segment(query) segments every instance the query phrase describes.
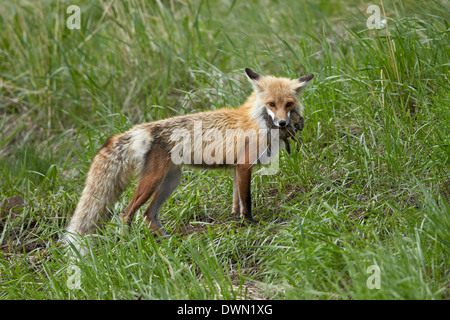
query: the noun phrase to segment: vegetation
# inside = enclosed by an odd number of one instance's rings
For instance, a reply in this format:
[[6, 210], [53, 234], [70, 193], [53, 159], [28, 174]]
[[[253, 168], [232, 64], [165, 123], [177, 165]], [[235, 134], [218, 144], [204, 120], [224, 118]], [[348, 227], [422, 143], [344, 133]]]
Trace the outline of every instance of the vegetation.
[[[449, 179], [450, 132], [448, 51], [449, 10], [447, 1], [428, 1], [426, 6], [411, 0], [378, 2], [385, 28], [367, 29], [367, 3], [341, 0], [281, 1], [147, 1], [143, 0], [121, 1], [92, 0], [76, 1], [81, 10], [81, 29], [68, 30], [65, 23], [71, 14], [65, 11], [72, 1], [19, 0], [0, 3], [0, 201], [0, 299], [439, 299], [449, 299], [450, 207]], [[305, 128], [292, 155], [282, 151], [278, 174], [253, 176], [252, 195], [259, 224], [244, 226], [231, 214], [232, 194], [232, 172], [185, 169], [182, 183], [162, 209], [162, 223], [175, 234], [163, 239], [148, 230], [139, 212], [128, 235], [120, 235], [117, 218], [107, 225], [87, 258], [76, 262], [67, 260], [58, 241], [74, 210], [91, 160], [108, 137], [139, 123], [197, 111], [240, 105], [251, 90], [243, 71], [246, 66], [260, 73], [294, 78], [312, 72], [316, 76], [302, 97], [306, 110]], [[380, 289], [368, 288], [369, 266], [379, 267]], [[134, 192], [132, 183], [114, 209], [119, 214]], [[74, 264], [81, 273], [81, 288], [71, 287]]]

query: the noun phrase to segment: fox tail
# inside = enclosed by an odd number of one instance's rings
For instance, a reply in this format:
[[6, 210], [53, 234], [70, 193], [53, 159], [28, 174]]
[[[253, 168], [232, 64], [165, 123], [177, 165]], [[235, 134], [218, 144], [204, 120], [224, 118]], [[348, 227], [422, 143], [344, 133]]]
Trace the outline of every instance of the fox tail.
[[131, 176], [135, 172], [141, 173], [144, 166], [146, 155], [150, 148], [152, 140], [149, 131], [145, 128], [136, 127], [126, 132], [109, 138], [94, 158], [92, 163], [89, 169], [84, 189], [82, 193], [77, 206], [69, 224], [66, 230], [65, 241], [66, 245], [70, 243], [83, 255], [85, 251], [80, 241], [81, 236], [94, 233], [98, 224], [109, 221], [112, 215], [109, 209], [117, 200], [128, 184]]

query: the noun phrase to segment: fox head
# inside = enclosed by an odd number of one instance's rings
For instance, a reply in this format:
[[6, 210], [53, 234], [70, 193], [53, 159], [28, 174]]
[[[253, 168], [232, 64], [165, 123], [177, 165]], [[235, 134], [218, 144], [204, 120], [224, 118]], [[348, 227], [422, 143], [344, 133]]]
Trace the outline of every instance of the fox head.
[[303, 113], [303, 108], [298, 99], [300, 93], [313, 78], [315, 76], [312, 74], [295, 79], [279, 78], [271, 76], [262, 76], [246, 67], [245, 71], [249, 79], [252, 84], [256, 94], [255, 107], [257, 115], [265, 111], [272, 119], [274, 125], [278, 127], [284, 127], [290, 124], [290, 113], [294, 108], [301, 116]]

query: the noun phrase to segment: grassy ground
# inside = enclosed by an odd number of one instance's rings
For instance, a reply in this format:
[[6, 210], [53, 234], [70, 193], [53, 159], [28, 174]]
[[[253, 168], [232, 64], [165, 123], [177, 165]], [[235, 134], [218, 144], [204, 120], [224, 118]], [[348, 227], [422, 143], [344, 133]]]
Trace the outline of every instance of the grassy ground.
[[[0, 3], [0, 201], [0, 299], [449, 299], [450, 206], [449, 179], [450, 132], [448, 51], [449, 10], [447, 1], [428, 1], [426, 6], [409, 1], [377, 2], [388, 26], [380, 30], [367, 30], [364, 1], [105, 1], [21, 1]], [[232, 174], [227, 171], [184, 171], [182, 183], [162, 209], [162, 223], [176, 233], [173, 237], [160, 239], [148, 231], [139, 214], [128, 235], [120, 236], [115, 219], [105, 228], [100, 243], [85, 260], [76, 263], [78, 273], [61, 253], [57, 242], [77, 203], [90, 162], [107, 137], [130, 128], [133, 124], [227, 105], [238, 106], [251, 91], [243, 73], [244, 66], [264, 74], [292, 77], [314, 72], [315, 78], [303, 96], [307, 117], [298, 150], [289, 155], [282, 153], [280, 172], [274, 176], [254, 175], [252, 187], [253, 201], [260, 224], [242, 227], [231, 214]], [[73, 3], [81, 7], [81, 30], [68, 30], [66, 8]], [[124, 194], [115, 209], [119, 213], [133, 194], [133, 184]], [[371, 276], [380, 274], [380, 289], [371, 288]], [[79, 273], [80, 288], [71, 286]]]

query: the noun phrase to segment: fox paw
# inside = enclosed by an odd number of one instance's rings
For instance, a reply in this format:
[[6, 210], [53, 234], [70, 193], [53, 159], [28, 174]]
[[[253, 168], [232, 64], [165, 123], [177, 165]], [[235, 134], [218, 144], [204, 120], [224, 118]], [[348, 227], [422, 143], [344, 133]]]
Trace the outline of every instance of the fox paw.
[[241, 227], [244, 227], [250, 225], [258, 224], [261, 222], [258, 220], [253, 218], [249, 219], [250, 218], [244, 218], [241, 223]]

